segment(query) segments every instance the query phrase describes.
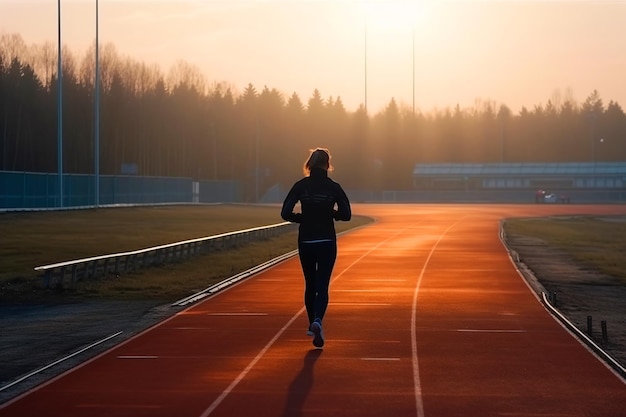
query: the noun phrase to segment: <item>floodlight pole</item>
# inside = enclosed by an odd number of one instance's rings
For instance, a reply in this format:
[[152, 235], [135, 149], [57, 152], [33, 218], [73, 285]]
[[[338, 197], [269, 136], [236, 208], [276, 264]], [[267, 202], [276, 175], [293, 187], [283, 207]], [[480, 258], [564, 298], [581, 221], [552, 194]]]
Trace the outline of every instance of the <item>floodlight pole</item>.
[[99, 200], [100, 194], [99, 185], [99, 178], [100, 166], [99, 168], [100, 156], [99, 154], [100, 148], [99, 144], [100, 140], [99, 136], [100, 132], [99, 125], [100, 125], [99, 98], [99, 86], [100, 82], [99, 67], [99, 9], [98, 0], [96, 0], [96, 29], [95, 52], [95, 84], [94, 88], [95, 92], [94, 94], [95, 102], [95, 124], [94, 129], [95, 133], [94, 144], [94, 159], [95, 195], [94, 203], [96, 207], [99, 206]]
[[364, 104], [366, 115], [368, 110], [367, 87], [367, 24], [365, 25], [364, 42], [364, 102], [365, 100]]
[[412, 89], [412, 110], [414, 116], [415, 114], [415, 28], [413, 28], [412, 35]]
[[259, 203], [259, 168], [260, 170], [259, 161], [259, 120], [258, 109], [257, 111], [256, 121], [255, 138], [255, 203]]
[[58, 126], [57, 137], [57, 156], [58, 178], [59, 207], [63, 207], [63, 141], [62, 118], [62, 54], [61, 31], [61, 0], [57, 0], [58, 12], [58, 17], [57, 21], [58, 27], [58, 72], [57, 76], [58, 80], [57, 91], [57, 122]]

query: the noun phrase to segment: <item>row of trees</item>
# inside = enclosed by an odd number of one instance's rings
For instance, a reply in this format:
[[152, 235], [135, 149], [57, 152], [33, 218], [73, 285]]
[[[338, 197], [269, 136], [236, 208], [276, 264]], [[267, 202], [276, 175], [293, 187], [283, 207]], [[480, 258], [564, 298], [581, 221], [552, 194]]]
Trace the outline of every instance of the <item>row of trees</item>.
[[[347, 188], [407, 189], [412, 186], [411, 173], [416, 163], [553, 162], [578, 161], [626, 161], [626, 116], [617, 102], [605, 104], [594, 90], [581, 105], [571, 99], [553, 100], [513, 114], [506, 105], [489, 101], [477, 102], [473, 108], [456, 107], [432, 112], [417, 112], [398, 106], [393, 97], [384, 111], [369, 115], [363, 106], [353, 111], [347, 110], [339, 97], [323, 97], [317, 89], [305, 103], [296, 93], [289, 96], [266, 86], [260, 92], [251, 83], [240, 93], [226, 82], [208, 82], [197, 68], [181, 61], [165, 74], [158, 68], [119, 55], [111, 43], [100, 49], [100, 173], [118, 175], [123, 164], [136, 164], [139, 175], [192, 177], [199, 179], [232, 179], [247, 183], [250, 199], [257, 184], [263, 189], [275, 183], [288, 185], [301, 175], [301, 166], [311, 146], [330, 147], [336, 167], [334, 175]], [[56, 47], [51, 44], [26, 46], [19, 35], [1, 35], [0, 40], [0, 170], [57, 172], [58, 88]], [[94, 173], [95, 69], [93, 48], [80, 58], [64, 47], [62, 84], [63, 112], [63, 172]]]

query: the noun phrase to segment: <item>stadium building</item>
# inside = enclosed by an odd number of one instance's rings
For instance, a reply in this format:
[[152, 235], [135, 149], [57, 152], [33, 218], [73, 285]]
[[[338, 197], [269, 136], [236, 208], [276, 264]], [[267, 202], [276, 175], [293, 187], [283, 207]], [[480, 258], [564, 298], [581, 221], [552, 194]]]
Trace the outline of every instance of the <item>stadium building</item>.
[[511, 200], [518, 201], [523, 196], [524, 200], [538, 200], [539, 192], [549, 196], [557, 196], [554, 202], [565, 202], [626, 201], [626, 162], [574, 162], [570, 163], [496, 163], [474, 164], [416, 164], [413, 173], [413, 189], [428, 192], [446, 193], [450, 196], [468, 194], [501, 196], [495, 200]]

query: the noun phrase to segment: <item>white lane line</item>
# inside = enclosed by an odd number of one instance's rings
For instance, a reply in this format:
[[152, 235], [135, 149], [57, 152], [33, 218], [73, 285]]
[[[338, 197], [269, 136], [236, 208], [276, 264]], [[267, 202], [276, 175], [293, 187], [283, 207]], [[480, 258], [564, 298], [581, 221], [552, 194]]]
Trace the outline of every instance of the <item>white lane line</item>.
[[424, 412], [420, 377], [419, 370], [419, 364], [417, 352], [417, 302], [420, 289], [426, 269], [437, 247], [447, 233], [462, 220], [462, 218], [450, 225], [439, 237], [431, 249], [423, 265], [415, 288], [412, 307], [411, 330], [412, 355], [413, 371], [417, 417], [424, 417]]
[[121, 355], [116, 357], [118, 359], [158, 359], [158, 356], [150, 355]]
[[514, 329], [457, 329], [454, 331], [458, 332], [479, 333], [524, 333], [528, 332], [526, 330]]
[[400, 361], [400, 358], [385, 358], [383, 357], [379, 358], [367, 357], [363, 357], [365, 358], [361, 358], [361, 360], [366, 361]]
[[360, 280], [360, 282], [406, 282], [406, 280], [404, 279], [363, 279], [365, 280]]
[[[109, 340], [121, 334], [122, 330], [107, 337], [93, 343], [73, 353], [55, 361], [43, 367], [39, 368], [8, 384], [0, 387], [0, 392], [5, 390], [27, 379], [52, 367], [75, 356]], [[23, 396], [18, 396], [10, 401], [0, 405], [0, 409], [12, 403]], [[46, 385], [53, 381], [53, 379], [43, 385]]]
[[222, 312], [220, 313], [210, 313], [207, 315], [216, 316], [266, 316], [269, 314], [267, 313], [239, 313], [231, 312], [233, 313], [226, 312]]
[[[360, 343], [366, 343], [371, 344], [373, 340], [369, 339], [334, 339], [333, 337], [332, 342], [335, 343], [347, 343], [351, 344]], [[388, 343], [392, 343], [397, 344], [402, 343], [398, 340], [383, 340], [379, 341], [376, 341], [376, 344]]]
[[390, 303], [340, 303], [336, 302], [338, 303], [329, 303], [329, 305], [340, 306], [388, 306], [392, 304]]
[[305, 312], [305, 307], [302, 307], [276, 334], [259, 352], [256, 356], [236, 378], [231, 383], [213, 402], [201, 415], [200, 417], [207, 417], [212, 414], [212, 413], [248, 374], [256, 364], [265, 354], [285, 331], [297, 320], [299, 316]]
[[[261, 350], [257, 355], [235, 379], [231, 383], [213, 402], [199, 417], [209, 417], [213, 412], [247, 375], [257, 363], [265, 354], [285, 331], [307, 310], [303, 306], [276, 334]], [[384, 243], [394, 238], [394, 235], [371, 248], [354, 261], [338, 274], [335, 277], [331, 282], [331, 284], [341, 277], [341, 276], [364, 258], [375, 250]]]

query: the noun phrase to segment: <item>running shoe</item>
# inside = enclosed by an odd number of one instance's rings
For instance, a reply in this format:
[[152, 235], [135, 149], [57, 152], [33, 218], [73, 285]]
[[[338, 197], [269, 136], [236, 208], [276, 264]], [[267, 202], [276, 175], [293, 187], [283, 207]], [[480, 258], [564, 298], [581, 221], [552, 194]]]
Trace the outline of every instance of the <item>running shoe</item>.
[[313, 339], [313, 345], [317, 348], [322, 348], [324, 345], [324, 339], [322, 327], [321, 323], [318, 321], [314, 321], [310, 326], [309, 330], [313, 333], [314, 338]]

